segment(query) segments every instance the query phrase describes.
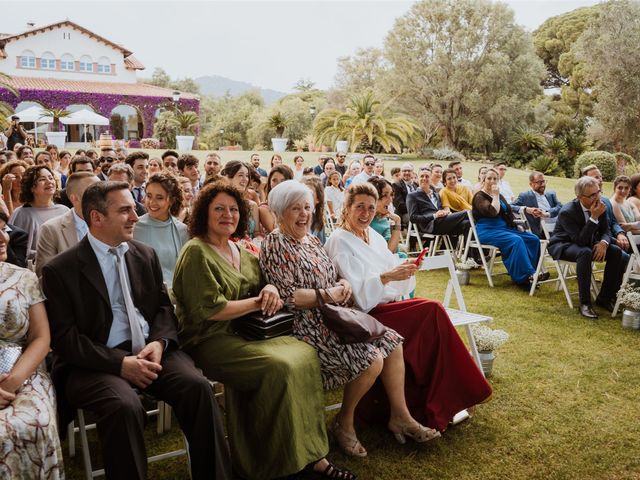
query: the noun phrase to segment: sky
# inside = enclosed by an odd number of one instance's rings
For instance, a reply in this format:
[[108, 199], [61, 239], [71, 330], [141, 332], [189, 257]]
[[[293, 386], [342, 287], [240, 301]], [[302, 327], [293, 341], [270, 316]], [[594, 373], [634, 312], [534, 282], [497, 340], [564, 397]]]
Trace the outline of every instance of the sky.
[[[333, 84], [338, 58], [353, 55], [361, 47], [381, 47], [396, 18], [406, 14], [414, 2], [402, 0], [371, 1], [363, 0], [341, 1], [319, 0], [278, 1], [223, 1], [211, 0], [189, 1], [116, 1], [85, 0], [78, 2], [53, 0], [41, 1], [0, 1], [0, 33], [17, 33], [27, 29], [26, 24], [31, 21], [37, 26], [68, 19], [129, 49], [146, 66], [146, 70], [138, 72], [138, 78], [150, 77], [155, 67], [162, 67], [174, 78], [217, 75], [289, 93], [300, 78], [311, 79], [319, 89], [327, 89]], [[514, 11], [517, 23], [532, 31], [548, 18], [579, 7], [600, 3], [592, 0], [506, 0]]]

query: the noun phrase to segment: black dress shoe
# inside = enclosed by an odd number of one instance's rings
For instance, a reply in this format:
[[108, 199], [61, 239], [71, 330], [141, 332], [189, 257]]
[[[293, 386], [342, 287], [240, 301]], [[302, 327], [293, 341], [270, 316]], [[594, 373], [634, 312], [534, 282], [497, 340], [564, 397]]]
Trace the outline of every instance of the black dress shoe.
[[595, 302], [595, 304], [605, 309], [610, 312], [613, 312], [615, 306], [615, 302], [613, 300], [609, 299], [597, 298]]
[[538, 277], [538, 281], [545, 281], [549, 279], [550, 277], [550, 272], [542, 272]]
[[591, 305], [585, 304], [581, 304], [579, 308], [580, 314], [585, 317], [588, 318], [593, 319], [597, 319], [598, 315], [593, 310]]

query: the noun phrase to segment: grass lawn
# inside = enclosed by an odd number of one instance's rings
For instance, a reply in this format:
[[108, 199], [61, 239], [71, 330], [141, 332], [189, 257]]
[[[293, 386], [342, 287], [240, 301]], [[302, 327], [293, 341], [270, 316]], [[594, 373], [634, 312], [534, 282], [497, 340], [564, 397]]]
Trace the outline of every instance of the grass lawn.
[[[640, 406], [639, 398], [640, 332], [622, 329], [619, 316], [613, 320], [604, 311], [598, 321], [588, 321], [569, 309], [561, 291], [556, 293], [551, 284], [543, 285], [533, 298], [514, 286], [506, 274], [495, 277], [495, 288], [489, 288], [483, 271], [471, 271], [471, 285], [462, 287], [468, 310], [494, 316], [493, 327], [505, 329], [511, 338], [499, 351], [490, 380], [495, 391], [491, 401], [478, 407], [474, 418], [448, 430], [441, 438], [424, 445], [397, 445], [386, 429], [373, 427], [359, 431], [359, 437], [369, 452], [367, 459], [354, 459], [343, 456], [333, 443], [329, 458], [356, 471], [361, 479], [378, 480], [423, 479], [577, 479], [640, 479], [640, 457], [638, 453]], [[442, 300], [447, 277], [441, 272], [419, 272], [417, 295]], [[188, 479], [184, 457], [150, 465], [150, 479]], [[154, 435], [155, 421], [150, 421], [147, 444], [151, 453], [159, 453], [159, 449], [181, 445], [181, 437], [175, 419], [172, 430], [161, 438]], [[549, 178], [548, 189], [556, 191], [563, 203], [573, 198], [573, 179]], [[527, 189], [527, 172], [511, 169], [506, 176], [516, 193]], [[67, 478], [82, 479], [82, 457], [79, 453], [74, 460], [65, 458]], [[223, 152], [223, 161], [234, 159], [247, 160], [250, 152]], [[464, 164], [465, 178], [473, 179], [480, 164], [470, 162]], [[95, 459], [99, 450], [95, 433], [89, 433]], [[327, 404], [339, 401], [340, 391], [327, 394]], [[262, 165], [267, 166], [271, 152], [262, 152]], [[305, 154], [308, 164], [315, 163], [318, 154]], [[294, 154], [286, 153], [285, 160], [289, 164]], [[604, 189], [609, 195], [612, 187], [609, 183]], [[394, 162], [386, 162], [387, 171]]]

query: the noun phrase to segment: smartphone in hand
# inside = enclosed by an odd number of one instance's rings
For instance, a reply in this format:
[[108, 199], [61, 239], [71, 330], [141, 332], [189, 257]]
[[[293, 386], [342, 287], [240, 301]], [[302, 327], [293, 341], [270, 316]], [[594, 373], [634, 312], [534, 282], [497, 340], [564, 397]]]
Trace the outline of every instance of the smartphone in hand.
[[426, 255], [428, 253], [429, 249], [428, 247], [425, 247], [420, 253], [416, 260], [415, 260], [414, 264], [419, 267], [423, 259]]

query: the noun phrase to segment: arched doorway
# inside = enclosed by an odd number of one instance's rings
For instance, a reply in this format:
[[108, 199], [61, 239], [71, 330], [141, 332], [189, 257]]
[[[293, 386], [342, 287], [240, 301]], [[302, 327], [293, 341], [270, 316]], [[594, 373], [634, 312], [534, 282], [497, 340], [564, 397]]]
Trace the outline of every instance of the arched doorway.
[[116, 140], [121, 140], [140, 139], [142, 136], [143, 128], [142, 117], [136, 108], [129, 105], [119, 105], [112, 110], [110, 122], [111, 124], [111, 132]]

